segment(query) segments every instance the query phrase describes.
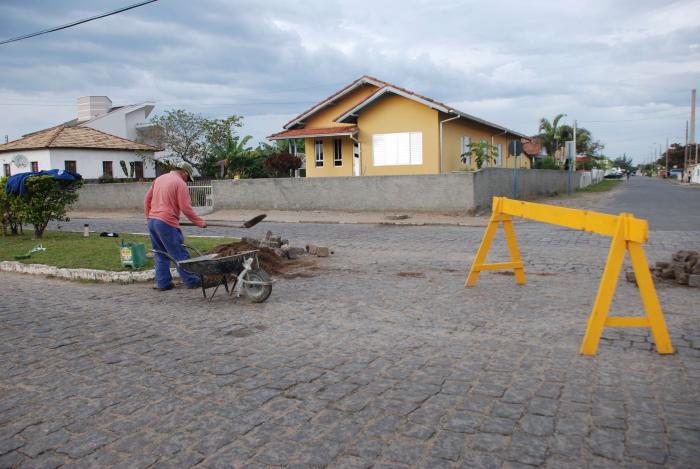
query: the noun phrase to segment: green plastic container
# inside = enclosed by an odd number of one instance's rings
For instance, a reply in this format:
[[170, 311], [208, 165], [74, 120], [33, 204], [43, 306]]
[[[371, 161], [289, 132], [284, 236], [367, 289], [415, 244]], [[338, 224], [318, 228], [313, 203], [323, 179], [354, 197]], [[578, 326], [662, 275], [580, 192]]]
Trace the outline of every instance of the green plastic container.
[[145, 247], [144, 243], [126, 242], [122, 240], [120, 246], [120, 253], [121, 263], [123, 267], [129, 267], [136, 269], [146, 265], [147, 261]]

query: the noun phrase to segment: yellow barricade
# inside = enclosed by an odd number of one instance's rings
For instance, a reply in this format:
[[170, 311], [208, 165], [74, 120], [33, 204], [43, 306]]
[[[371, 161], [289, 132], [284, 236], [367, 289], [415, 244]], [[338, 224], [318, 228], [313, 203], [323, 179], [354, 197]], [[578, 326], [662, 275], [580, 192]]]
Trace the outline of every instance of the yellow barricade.
[[[642, 245], [648, 240], [648, 222], [628, 214], [612, 215], [514, 200], [503, 197], [494, 197], [492, 215], [478, 251], [465, 282], [465, 287], [475, 286], [481, 271], [513, 269], [517, 285], [527, 283], [512, 221], [514, 216], [609, 236], [612, 240], [606, 264], [579, 353], [594, 356], [604, 327], [639, 327], [650, 328], [659, 354], [673, 354], [673, 349]], [[629, 253], [646, 315], [638, 317], [608, 316], [609, 310], [623, 263], [625, 251]], [[503, 227], [511, 262], [485, 264], [485, 260], [500, 223]]]

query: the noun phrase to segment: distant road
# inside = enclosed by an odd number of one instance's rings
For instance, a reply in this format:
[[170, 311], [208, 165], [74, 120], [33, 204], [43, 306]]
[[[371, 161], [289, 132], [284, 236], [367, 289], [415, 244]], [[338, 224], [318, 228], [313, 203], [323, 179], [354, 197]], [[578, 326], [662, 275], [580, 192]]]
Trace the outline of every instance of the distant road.
[[628, 212], [639, 218], [648, 219], [651, 231], [700, 231], [700, 186], [684, 186], [656, 178], [651, 178], [640, 176], [633, 176], [628, 180], [624, 180], [621, 187], [614, 191], [610, 198], [605, 201], [605, 210], [611, 213]]

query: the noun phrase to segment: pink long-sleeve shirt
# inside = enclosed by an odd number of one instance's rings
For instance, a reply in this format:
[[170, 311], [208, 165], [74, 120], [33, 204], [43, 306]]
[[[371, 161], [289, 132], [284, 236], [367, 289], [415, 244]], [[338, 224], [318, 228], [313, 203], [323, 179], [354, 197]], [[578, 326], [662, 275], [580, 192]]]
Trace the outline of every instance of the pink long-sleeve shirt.
[[190, 220], [198, 226], [202, 227], [206, 226], [205, 221], [195, 213], [191, 204], [191, 200], [186, 182], [182, 178], [179, 171], [172, 171], [157, 178], [150, 187], [146, 195], [144, 203], [144, 211], [147, 219], [158, 219], [175, 228], [179, 228], [179, 221], [181, 212]]

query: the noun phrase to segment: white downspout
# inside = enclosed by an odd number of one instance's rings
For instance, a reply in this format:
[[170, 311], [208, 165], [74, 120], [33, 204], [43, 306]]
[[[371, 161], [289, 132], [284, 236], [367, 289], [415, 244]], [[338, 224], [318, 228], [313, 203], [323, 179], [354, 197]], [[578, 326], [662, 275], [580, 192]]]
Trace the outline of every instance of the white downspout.
[[458, 119], [462, 116], [458, 115], [439, 122], [439, 173], [443, 173], [444, 163], [443, 137], [443, 123]]

